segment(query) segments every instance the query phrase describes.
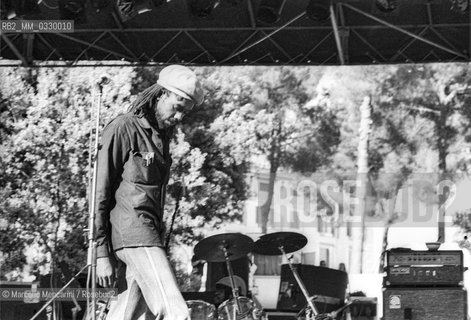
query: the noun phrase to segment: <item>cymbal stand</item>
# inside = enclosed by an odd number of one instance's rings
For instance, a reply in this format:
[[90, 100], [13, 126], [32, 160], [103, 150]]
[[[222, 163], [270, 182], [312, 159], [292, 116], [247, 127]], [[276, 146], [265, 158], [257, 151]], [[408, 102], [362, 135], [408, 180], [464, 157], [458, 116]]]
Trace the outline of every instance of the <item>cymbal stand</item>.
[[235, 283], [233, 270], [229, 259], [229, 254], [225, 245], [224, 246], [223, 244], [222, 249], [224, 253], [226, 265], [231, 284], [232, 292], [234, 298], [236, 303], [236, 311], [239, 315], [242, 309], [240, 305], [238, 289]]
[[302, 292], [306, 299], [307, 303], [311, 310], [314, 316], [318, 315], [319, 313], [313, 302], [311, 296], [310, 298], [309, 294], [296, 269], [292, 264], [291, 262], [291, 258], [288, 258], [283, 245], [279, 245], [279, 249], [288, 262], [288, 264], [293, 274], [293, 275], [297, 282]]

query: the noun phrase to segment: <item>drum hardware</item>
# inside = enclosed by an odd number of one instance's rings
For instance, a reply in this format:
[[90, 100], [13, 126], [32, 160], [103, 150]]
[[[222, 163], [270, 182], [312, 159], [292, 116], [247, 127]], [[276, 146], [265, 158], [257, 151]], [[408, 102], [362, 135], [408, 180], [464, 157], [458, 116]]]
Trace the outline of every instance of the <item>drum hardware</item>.
[[[336, 310], [328, 313], [322, 313], [315, 315], [313, 313], [309, 306], [305, 306], [297, 315], [296, 317], [297, 319], [316, 320], [330, 320], [337, 319], [337, 316], [344, 310], [352, 304], [359, 300], [352, 300], [354, 301], [350, 301], [343, 306]], [[316, 297], [315, 297], [311, 300], [315, 300]], [[303, 314], [305, 314], [304, 318]]]
[[226, 265], [231, 285], [233, 297], [234, 297], [236, 309], [235, 310], [236, 314], [241, 314], [242, 312], [242, 308], [239, 297], [239, 290], [235, 283], [233, 270], [230, 262], [228, 252], [224, 245], [222, 248], [223, 249], [226, 261]]
[[236, 260], [245, 256], [253, 250], [253, 240], [249, 237], [240, 233], [226, 233], [224, 234], [219, 234], [211, 236], [202, 240], [195, 246], [194, 250], [195, 258], [200, 260], [204, 260], [210, 262], [226, 262], [226, 253], [230, 261]]
[[224, 234], [218, 234], [204, 239], [197, 244], [194, 249], [195, 256], [199, 259], [211, 262], [225, 262], [228, 274], [230, 280], [234, 304], [235, 308], [231, 309], [233, 314], [227, 314], [228, 317], [234, 315], [233, 319], [245, 319], [247, 315], [244, 315], [242, 302], [244, 297], [240, 297], [239, 294], [238, 289], [235, 283], [233, 270], [230, 261], [240, 258], [248, 254], [253, 249], [253, 240], [249, 237], [239, 233], [228, 233]]
[[191, 320], [213, 320], [215, 319], [216, 309], [214, 305], [204, 301], [200, 300], [189, 300], [187, 301], [186, 301], [190, 312], [190, 316]]
[[[307, 304], [297, 313], [296, 317], [297, 319], [301, 319], [301, 318], [305, 317], [305, 319], [309, 319], [308, 320], [312, 318], [311, 315], [311, 311], [308, 304]], [[310, 296], [310, 300], [314, 301], [315, 300], [319, 297], [315, 296], [312, 296], [311, 298]]]
[[263, 316], [263, 311], [257, 308], [252, 300], [246, 297], [238, 297], [240, 308], [238, 313], [234, 307], [237, 306], [234, 298], [229, 299], [225, 301], [219, 306], [218, 311], [218, 320], [250, 320], [261, 319]]
[[338, 309], [327, 314], [331, 319], [337, 319], [337, 316], [340, 314], [347, 308], [352, 304], [359, 300], [352, 300], [354, 301], [350, 301], [343, 306]]
[[289, 267], [303, 294], [306, 300], [311, 313], [315, 318], [319, 313], [313, 302], [313, 297], [310, 297], [308, 292], [298, 272], [291, 262], [292, 257], [288, 257], [287, 254], [300, 250], [307, 244], [307, 238], [299, 233], [291, 232], [274, 232], [276, 233], [267, 234], [260, 237], [255, 243], [254, 248], [254, 252], [263, 255], [283, 255], [288, 262]]

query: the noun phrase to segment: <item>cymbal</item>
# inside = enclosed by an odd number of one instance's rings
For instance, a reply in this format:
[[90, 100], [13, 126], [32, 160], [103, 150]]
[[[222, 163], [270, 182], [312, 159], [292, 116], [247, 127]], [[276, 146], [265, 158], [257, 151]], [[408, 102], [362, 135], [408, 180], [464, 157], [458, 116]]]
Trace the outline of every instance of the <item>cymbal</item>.
[[307, 243], [307, 238], [303, 235], [298, 233], [292, 232], [274, 232], [276, 233], [267, 234], [262, 236], [255, 242], [254, 247], [254, 252], [262, 255], [282, 255], [280, 248], [282, 246], [285, 253], [289, 253], [294, 252], [303, 248]]
[[195, 256], [199, 259], [211, 262], [222, 262], [226, 261], [224, 249], [227, 252], [229, 260], [236, 260], [248, 254], [253, 248], [253, 240], [249, 237], [240, 233], [225, 233], [211, 236], [202, 240], [195, 246], [194, 251]]

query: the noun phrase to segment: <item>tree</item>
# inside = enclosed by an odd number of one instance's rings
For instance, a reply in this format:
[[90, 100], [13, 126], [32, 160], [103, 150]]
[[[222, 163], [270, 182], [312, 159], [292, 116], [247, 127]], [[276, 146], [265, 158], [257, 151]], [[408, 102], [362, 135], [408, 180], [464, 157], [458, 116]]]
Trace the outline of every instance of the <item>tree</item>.
[[[358, 236], [360, 239], [354, 239], [354, 244], [359, 242], [359, 250], [354, 245], [352, 250], [353, 262], [351, 268], [353, 272], [363, 272], [363, 267], [362, 258], [364, 254], [365, 232], [365, 219], [364, 215], [367, 210], [367, 200], [371, 186], [368, 176], [369, 172], [369, 144], [372, 122], [371, 117], [372, 109], [370, 97], [365, 97], [360, 107], [359, 141], [358, 145], [357, 162], [357, 180], [360, 184], [357, 190], [357, 195], [359, 202], [355, 215], [361, 217], [361, 228], [355, 228], [355, 230], [359, 231], [359, 236], [356, 232], [352, 233], [353, 237]], [[358, 271], [356, 265], [360, 265]]]
[[[345, 201], [347, 199], [340, 199], [340, 209], [343, 214], [338, 217], [339, 221], [346, 223], [347, 232], [352, 238], [352, 254], [350, 264], [350, 271], [355, 273], [363, 272], [363, 264], [365, 242], [368, 237], [367, 219], [374, 210], [374, 206], [376, 194], [373, 186], [374, 178], [371, 173], [376, 160], [373, 155], [375, 154], [374, 141], [375, 132], [374, 117], [374, 106], [376, 90], [384, 77], [389, 72], [389, 68], [361, 67], [326, 68], [317, 86], [318, 90], [326, 92], [328, 101], [337, 116], [339, 124], [340, 137], [338, 146], [329, 165], [323, 167], [329, 179], [335, 178], [343, 189], [341, 194], [350, 194], [354, 193], [359, 202], [355, 207]], [[351, 184], [346, 181], [354, 181], [358, 184], [351, 190]]]
[[175, 220], [174, 233], [176, 242], [186, 244], [191, 246], [202, 239], [207, 229], [216, 229], [242, 217], [243, 201], [246, 197], [246, 187], [244, 175], [248, 165], [246, 156], [237, 143], [237, 136], [225, 135], [222, 123], [217, 120], [225, 111], [227, 105], [235, 105], [238, 101], [237, 96], [238, 88], [244, 82], [233, 74], [225, 72], [224, 68], [203, 68], [195, 70], [201, 78], [206, 92], [204, 105], [198, 107], [187, 116], [172, 145], [173, 159], [172, 176], [166, 213], [168, 225], [174, 212], [176, 203], [175, 196], [175, 186], [181, 184], [184, 188], [184, 194], [180, 202], [180, 210]]
[[[117, 70], [44, 68], [24, 73], [19, 82], [24, 91], [10, 94], [8, 88], [2, 88], [2, 93], [9, 95], [8, 106], [10, 113], [6, 118], [10, 128], [2, 141], [2, 193], [8, 195], [1, 200], [2, 216], [6, 219], [8, 227], [15, 232], [26, 247], [34, 244], [40, 254], [30, 260], [33, 273], [47, 273], [56, 262], [63, 261], [69, 263], [75, 270], [86, 263], [86, 252], [83, 239], [83, 234], [88, 216], [87, 212], [88, 202], [87, 197], [89, 153], [94, 151], [89, 149], [91, 92], [94, 84], [105, 71], [115, 81], [116, 89], [107, 89], [103, 96], [104, 105], [119, 105], [129, 98], [125, 83], [132, 74]], [[8, 252], [11, 248], [2, 246], [3, 252]], [[16, 77], [7, 71], [6, 77]], [[16, 247], [17, 251], [23, 251], [25, 247]]]
[[305, 68], [263, 68], [244, 68], [236, 74], [240, 80], [231, 86], [237, 100], [230, 100], [223, 104], [223, 113], [215, 120], [213, 128], [218, 130], [217, 140], [226, 146], [237, 146], [233, 150], [239, 159], [248, 158], [256, 165], [260, 165], [260, 159], [264, 159], [269, 172], [268, 199], [260, 208], [261, 226], [263, 234], [267, 232], [267, 227], [274, 190], [274, 185], [278, 169], [283, 167], [306, 172], [314, 171], [328, 159], [329, 154], [334, 150], [338, 137], [335, 124], [335, 116], [319, 102], [307, 104], [309, 97], [306, 85], [311, 80], [309, 70]]
[[[385, 97], [382, 107], [392, 110], [405, 110], [420, 126], [413, 129], [409, 132], [417, 132], [418, 128], [426, 128], [419, 137], [412, 137], [412, 139], [422, 139], [421, 144], [435, 151], [437, 176], [435, 183], [459, 176], [459, 172], [466, 172], [466, 158], [465, 151], [469, 148], [470, 134], [470, 112], [467, 106], [470, 101], [469, 95], [465, 94], [471, 86], [471, 77], [468, 66], [464, 64], [435, 64], [431, 65], [409, 65], [399, 66], [394, 74], [384, 83], [383, 90]], [[444, 204], [450, 194], [446, 191], [442, 194], [438, 194], [437, 204], [439, 209], [438, 238], [441, 242], [445, 241], [444, 228], [445, 224], [444, 219], [445, 214]]]
[[[15, 268], [22, 269], [24, 262], [32, 269], [25, 273], [49, 273], [52, 262], [66, 261], [75, 272], [86, 263], [86, 251], [83, 234], [88, 221], [89, 163], [94, 150], [90, 143], [90, 135], [94, 136], [95, 122], [91, 120], [93, 97], [97, 98], [96, 83], [106, 76], [112, 83], [103, 86], [100, 130], [117, 114], [126, 111], [134, 95], [155, 82], [158, 68], [137, 68], [124, 66], [120, 68], [41, 68], [19, 74], [17, 69], [1, 69], [5, 80], [0, 86], [2, 125], [1, 129], [0, 191], [3, 196], [0, 202], [1, 217], [0, 222], [3, 260], [9, 257], [10, 265], [3, 264], [2, 276], [11, 279], [22, 275], [7, 273]], [[166, 219], [170, 222], [177, 199], [176, 185], [182, 181], [186, 189], [180, 203], [180, 214], [176, 220], [175, 236], [171, 239], [179, 244], [192, 244], [202, 237], [203, 227], [217, 228], [222, 224], [240, 217], [245, 188], [243, 183], [244, 161], [231, 155], [231, 149], [221, 145], [214, 137], [217, 130], [212, 128], [212, 120], [218, 116], [218, 100], [208, 99], [207, 103], [195, 112], [176, 134], [171, 144], [174, 161], [167, 200]], [[36, 252], [33, 258], [24, 256], [25, 250], [34, 246]], [[210, 77], [212, 70], [199, 70]], [[210, 82], [207, 86], [211, 96], [212, 86]], [[20, 83], [17, 87], [5, 84]]]

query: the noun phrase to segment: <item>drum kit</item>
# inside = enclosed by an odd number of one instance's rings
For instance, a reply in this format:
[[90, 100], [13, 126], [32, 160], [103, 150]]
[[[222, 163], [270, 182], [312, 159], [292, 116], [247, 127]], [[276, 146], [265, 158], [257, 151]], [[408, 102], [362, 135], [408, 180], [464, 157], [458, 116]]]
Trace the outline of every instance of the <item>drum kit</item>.
[[195, 256], [199, 259], [211, 262], [225, 262], [231, 285], [232, 294], [232, 298], [225, 301], [217, 308], [217, 313], [215, 306], [206, 302], [197, 300], [187, 301], [189, 308], [192, 320], [200, 320], [204, 319], [215, 320], [262, 320], [267, 319], [265, 314], [250, 298], [239, 295], [238, 289], [235, 283], [233, 270], [231, 265], [231, 261], [241, 258], [251, 252], [263, 255], [282, 255], [288, 262], [290, 269], [306, 300], [307, 304], [303, 311], [298, 314], [298, 319], [310, 320], [329, 319], [335, 319], [334, 314], [319, 314], [313, 301], [316, 297], [310, 297], [308, 292], [303, 282], [296, 269], [291, 262], [291, 258], [288, 258], [288, 254], [302, 249], [307, 243], [307, 238], [299, 233], [291, 232], [277, 232], [268, 234], [262, 236], [255, 242], [249, 237], [240, 233], [228, 233], [215, 235], [204, 239], [197, 244], [194, 249]]

